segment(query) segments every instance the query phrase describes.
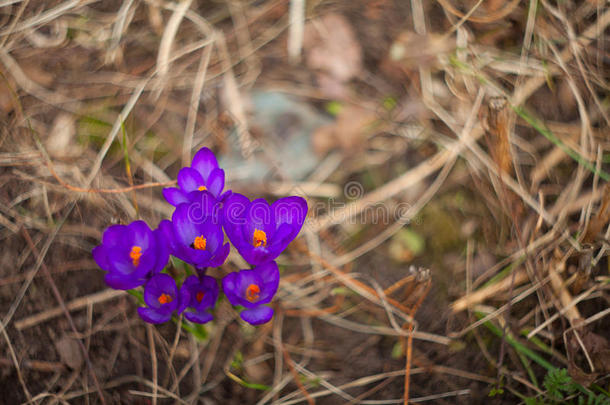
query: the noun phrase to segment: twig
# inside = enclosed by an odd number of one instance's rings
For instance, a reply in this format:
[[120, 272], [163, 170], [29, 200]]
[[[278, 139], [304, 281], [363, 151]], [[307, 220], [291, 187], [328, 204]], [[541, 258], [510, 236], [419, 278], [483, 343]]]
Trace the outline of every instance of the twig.
[[[408, 332], [406, 354], [405, 379], [404, 380], [404, 405], [408, 405], [409, 401], [410, 380], [412, 357], [412, 352], [413, 332], [414, 324], [413, 320], [405, 324], [408, 324]], [[423, 292], [416, 303], [412, 308], [409, 314], [412, 319], [414, 318], [415, 314], [425, 298], [430, 288], [431, 284], [430, 280], [428, 279], [425, 287]]]

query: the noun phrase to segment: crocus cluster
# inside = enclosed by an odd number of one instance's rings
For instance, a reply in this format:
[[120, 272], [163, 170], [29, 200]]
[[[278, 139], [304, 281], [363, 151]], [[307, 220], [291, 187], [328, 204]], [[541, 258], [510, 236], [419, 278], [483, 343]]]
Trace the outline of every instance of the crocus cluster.
[[[225, 175], [211, 150], [204, 147], [195, 154], [190, 167], [181, 168], [177, 177], [177, 187], [164, 188], [163, 194], [168, 203], [175, 207], [171, 220], [163, 220], [154, 231], [143, 221], [135, 221], [128, 225], [112, 225], [105, 230], [101, 244], [95, 247], [92, 252], [95, 262], [106, 272], [105, 279], [107, 285], [114, 289], [129, 290], [143, 286], [144, 307], [138, 308], [139, 316], [148, 323], [165, 323], [175, 315], [183, 314], [188, 321], [203, 324], [213, 319], [213, 311], [220, 294], [219, 281], [205, 273], [210, 268], [222, 266], [229, 255], [231, 244], [252, 268], [228, 273], [221, 281], [222, 291], [230, 303], [241, 310], [240, 315], [243, 320], [254, 325], [266, 323], [272, 318], [274, 310], [268, 305], [278, 289], [280, 274], [275, 260], [299, 233], [304, 223], [308, 208], [304, 198], [294, 196], [282, 198], [270, 204], [263, 199], [250, 200], [243, 195], [225, 189]], [[179, 284], [180, 276], [174, 277], [164, 271], [171, 255], [192, 266], [195, 274], [189, 275]], [[225, 233], [231, 243], [225, 243]]]

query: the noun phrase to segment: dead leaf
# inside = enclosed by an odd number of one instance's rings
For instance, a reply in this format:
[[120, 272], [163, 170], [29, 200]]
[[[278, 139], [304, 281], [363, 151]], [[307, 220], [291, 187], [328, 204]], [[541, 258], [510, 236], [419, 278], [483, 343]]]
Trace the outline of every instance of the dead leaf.
[[342, 84], [359, 75], [362, 69], [363, 52], [352, 27], [346, 18], [339, 14], [327, 14], [319, 19], [308, 22], [305, 28], [303, 44], [306, 56], [305, 60], [308, 67], [313, 70], [319, 72], [318, 81], [322, 91], [328, 95], [340, 95], [344, 93]]
[[590, 374], [585, 372], [573, 362], [571, 360], [568, 364], [568, 374], [572, 377], [574, 381], [584, 386], [588, 386], [592, 384], [596, 380], [599, 375], [596, 373]]
[[56, 157], [76, 156], [82, 153], [81, 147], [77, 143], [74, 138], [76, 133], [76, 126], [74, 117], [72, 115], [64, 113], [60, 113], [55, 119], [47, 140], [47, 149], [50, 155]]
[[55, 75], [44, 69], [38, 65], [33, 63], [22, 63], [20, 66], [25, 74], [29, 79], [42, 86], [47, 88], [51, 87], [55, 81]]
[[11, 90], [7, 84], [4, 80], [0, 80], [0, 111], [3, 115], [7, 115], [13, 111], [14, 107], [14, 101], [15, 97], [13, 95]]
[[588, 226], [584, 234], [585, 235], [582, 240], [585, 243], [593, 243], [602, 230], [610, 220], [610, 185], [607, 183], [604, 189], [604, 194], [601, 206], [600, 206], [599, 210], [589, 222]]
[[313, 147], [316, 153], [323, 155], [329, 150], [338, 147], [346, 151], [352, 152], [362, 148], [366, 139], [367, 139], [374, 127], [373, 125], [378, 119], [374, 112], [358, 106], [345, 106], [340, 111], [335, 122], [317, 129], [312, 136], [312, 141]]
[[80, 368], [83, 363], [83, 358], [78, 342], [74, 339], [64, 335], [64, 336], [54, 342], [57, 351], [59, 355], [62, 362], [72, 369], [76, 370]]
[[403, 69], [409, 70], [415, 68], [424, 66], [431, 67], [435, 66], [439, 64], [439, 56], [443, 54], [447, 54], [455, 48], [455, 42], [440, 34], [429, 34], [424, 36], [410, 31], [405, 31], [399, 35], [390, 48], [389, 57], [390, 61], [396, 63]]
[[[575, 329], [568, 333], [567, 344], [569, 363], [568, 371], [574, 380], [586, 386], [590, 385], [600, 374], [610, 372], [610, 343], [607, 338], [591, 331], [588, 325], [580, 326], [585, 322], [581, 319], [577, 319], [573, 322]], [[586, 350], [595, 370], [589, 373], [585, 372], [577, 363], [587, 364], [587, 370], [589, 366], [582, 351]], [[578, 338], [575, 336], [578, 332]]]

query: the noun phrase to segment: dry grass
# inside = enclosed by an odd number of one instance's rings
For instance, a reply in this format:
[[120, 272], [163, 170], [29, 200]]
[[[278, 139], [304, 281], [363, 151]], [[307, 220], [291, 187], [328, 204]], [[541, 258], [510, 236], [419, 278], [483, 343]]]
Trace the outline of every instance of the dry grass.
[[[0, 365], [0, 393], [8, 403], [296, 404], [485, 403], [492, 387], [506, 391], [493, 400], [510, 404], [545, 392], [541, 382], [550, 367], [566, 368], [579, 384], [608, 390], [610, 372], [608, 242], [610, 237], [608, 36], [610, 13], [604, 1], [480, 1], [340, 2], [285, 0], [209, 2], [151, 0], [135, 1], [0, 1], [0, 112], [3, 122], [0, 134], [0, 240], [0, 301], [3, 305]], [[242, 323], [226, 303], [221, 301], [207, 339], [199, 340], [176, 324], [152, 327], [137, 319], [135, 299], [106, 289], [89, 253], [107, 225], [142, 218], [154, 225], [172, 213], [160, 192], [203, 144], [213, 148], [235, 168], [226, 168], [230, 188], [253, 195], [304, 195], [313, 209], [301, 234], [280, 261], [283, 273], [273, 322], [255, 329]], [[289, 96], [294, 110], [261, 120], [257, 91]], [[312, 32], [338, 47], [314, 70]], [[336, 25], [325, 24], [323, 16], [343, 14], [358, 43]], [[284, 161], [290, 147], [316, 163], [295, 175], [302, 162]], [[234, 252], [216, 277], [245, 266]], [[331, 74], [345, 64], [359, 67], [356, 75], [338, 79]], [[404, 239], [405, 228], [426, 244], [420, 253]], [[323, 133], [303, 116], [332, 122]], [[392, 214], [389, 221], [379, 221], [379, 207]], [[344, 49], [355, 60], [332, 59]]]

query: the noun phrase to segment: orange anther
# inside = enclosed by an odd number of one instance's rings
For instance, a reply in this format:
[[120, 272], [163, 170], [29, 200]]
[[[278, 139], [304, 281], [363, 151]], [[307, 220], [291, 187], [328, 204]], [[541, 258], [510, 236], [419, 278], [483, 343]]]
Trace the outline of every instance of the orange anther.
[[250, 302], [254, 302], [259, 299], [260, 287], [255, 284], [251, 284], [247, 287], [246, 292], [246, 297]]
[[255, 229], [253, 235], [253, 246], [255, 247], [266, 246], [267, 242], [267, 237], [265, 232], [261, 230], [257, 229]]
[[202, 299], [203, 299], [205, 294], [203, 293], [205, 292], [199, 291], [198, 291], [196, 295], [196, 298], [197, 302], [201, 303]]
[[199, 250], [205, 250], [207, 243], [207, 242], [206, 238], [202, 235], [197, 237], [196, 237], [193, 243], [193, 248]]
[[130, 257], [134, 266], [134, 267], [138, 267], [142, 253], [142, 248], [138, 246], [133, 246], [129, 254]]
[[173, 300], [171, 296], [167, 294], [163, 293], [159, 296], [158, 301], [160, 304], [166, 304], [172, 302]]
[[201, 186], [199, 186], [198, 189], [200, 191], [206, 191], [207, 189], [207, 187], [203, 185]]

